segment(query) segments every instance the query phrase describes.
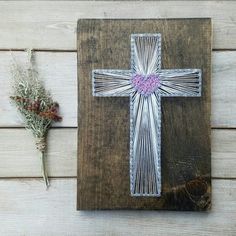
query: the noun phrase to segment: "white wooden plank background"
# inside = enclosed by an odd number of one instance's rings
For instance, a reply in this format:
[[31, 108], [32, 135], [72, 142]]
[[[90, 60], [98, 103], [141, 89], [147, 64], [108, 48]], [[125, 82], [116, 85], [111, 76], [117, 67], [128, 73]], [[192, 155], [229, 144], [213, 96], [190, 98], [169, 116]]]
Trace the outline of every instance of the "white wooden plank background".
[[[58, 101], [61, 107], [60, 111], [64, 121], [56, 123], [56, 126], [63, 127], [77, 127], [77, 61], [75, 52], [71, 53], [39, 52], [36, 56], [38, 71], [40, 76], [45, 82], [45, 86], [50, 89], [51, 92], [56, 101]], [[1, 114], [0, 119], [0, 127], [13, 127], [22, 126], [20, 117], [16, 111], [15, 107], [13, 107], [9, 100], [11, 85], [11, 75], [9, 66], [11, 63], [12, 58], [11, 53], [23, 66], [26, 62], [27, 54], [24, 52], [0, 52], [0, 85], [1, 91], [0, 110]]]
[[76, 183], [75, 179], [53, 179], [51, 188], [46, 192], [42, 181], [24, 179], [22, 180], [10, 180], [0, 181], [0, 190], [1, 188], [0, 202], [4, 202], [4, 206], [1, 207], [0, 216], [1, 227], [0, 228], [0, 235], [36, 235], [49, 236], [53, 235], [60, 236], [79, 236], [83, 235], [90, 236], [98, 235], [119, 236], [138, 236], [142, 235], [147, 236], [154, 236], [169, 235], [173, 236], [206, 235], [235, 236], [235, 218], [236, 210], [235, 205], [236, 185], [235, 181], [227, 180], [213, 180], [213, 208], [211, 213], [205, 213], [150, 211], [86, 211], [76, 212], [75, 209], [76, 188]]
[[30, 47], [44, 49], [49, 49], [76, 50], [76, 26], [78, 18], [174, 18], [197, 17], [211, 17], [214, 22], [214, 33], [213, 48], [227, 48], [231, 49], [236, 47], [236, 41], [234, 40], [236, 36], [236, 13], [235, 15], [236, 2], [212, 1], [154, 1], [156, 2], [148, 1], [120, 1], [115, 2], [103, 1], [83, 1], [79, 2], [73, 1], [45, 2], [3, 1], [1, 4], [1, 13], [0, 30], [1, 34], [0, 41], [0, 48], [23, 48]]
[[[45, 236], [76, 235], [194, 235], [236, 235], [236, 90], [236, 2], [230, 1], [163, 1], [159, 2], [143, 1], [124, 1], [120, 2], [102, 1], [0, 1], [0, 155], [0, 235], [41, 235]], [[213, 206], [211, 213], [137, 211], [76, 212], [76, 177], [77, 129], [77, 95], [76, 28], [77, 18], [179, 18], [182, 17], [213, 17], [213, 47], [212, 104], [212, 165], [213, 187]], [[9, 102], [8, 98], [10, 94], [10, 75], [9, 71], [10, 57], [9, 48], [18, 60], [24, 63], [26, 54], [22, 50], [27, 47], [37, 48], [36, 61], [40, 75], [55, 98], [61, 105], [61, 111], [64, 118], [62, 123], [57, 125], [49, 132], [48, 162], [49, 174], [53, 177], [50, 190], [45, 191], [40, 175], [39, 157], [30, 134], [24, 130], [19, 117]]]
[[[41, 177], [39, 153], [35, 150], [34, 141], [31, 134], [23, 129], [2, 129], [0, 132], [0, 158], [5, 161], [0, 161], [0, 177]], [[48, 141], [48, 167], [49, 175], [53, 177], [61, 177], [63, 176], [76, 177], [77, 147], [77, 131], [75, 128], [71, 129], [66, 128], [62, 129], [55, 128], [50, 131]], [[235, 143], [236, 139], [236, 132], [232, 130], [213, 129], [212, 132], [212, 174], [213, 178], [236, 178], [236, 147]]]
[[[77, 74], [77, 60], [75, 52], [36, 52], [36, 59], [40, 75], [45, 81], [46, 86], [49, 87], [56, 100], [61, 104], [61, 110], [63, 118], [63, 122], [57, 124], [54, 126], [65, 127], [77, 127], [77, 82], [76, 78]], [[236, 51], [218, 51], [213, 53], [213, 63], [212, 86], [212, 127], [236, 127], [236, 84], [235, 80], [236, 70]], [[0, 127], [17, 127], [21, 126], [21, 120], [14, 107], [12, 107], [9, 100], [11, 75], [10, 74], [9, 66], [11, 62], [11, 52], [0, 52], [0, 85], [1, 91], [0, 110], [1, 114], [0, 119]], [[23, 64], [26, 59], [26, 53], [22, 52], [12, 52], [13, 56]]]

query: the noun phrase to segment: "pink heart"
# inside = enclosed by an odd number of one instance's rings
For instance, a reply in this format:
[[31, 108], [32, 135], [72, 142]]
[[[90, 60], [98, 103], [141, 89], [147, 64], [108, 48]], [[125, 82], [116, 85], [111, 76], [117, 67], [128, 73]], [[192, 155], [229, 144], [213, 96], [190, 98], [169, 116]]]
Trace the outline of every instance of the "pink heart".
[[132, 76], [132, 83], [137, 92], [145, 96], [147, 96], [151, 94], [157, 90], [160, 86], [160, 78], [158, 75], [154, 74], [146, 75], [146, 76], [138, 74], [136, 74]]

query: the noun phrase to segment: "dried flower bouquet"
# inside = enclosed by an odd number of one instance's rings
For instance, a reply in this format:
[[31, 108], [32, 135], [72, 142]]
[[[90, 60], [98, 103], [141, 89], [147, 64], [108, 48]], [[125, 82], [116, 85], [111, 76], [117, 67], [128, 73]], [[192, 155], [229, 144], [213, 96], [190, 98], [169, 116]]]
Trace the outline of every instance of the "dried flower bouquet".
[[50, 94], [44, 87], [42, 81], [39, 80], [37, 71], [35, 70], [33, 57], [32, 50], [27, 50], [28, 58], [28, 62], [26, 68], [19, 65], [13, 57], [13, 61], [11, 70], [12, 72], [13, 81], [12, 85], [13, 89], [13, 94], [10, 98], [14, 103], [21, 114], [24, 120], [26, 128], [32, 131], [33, 134], [36, 139], [36, 148], [40, 151], [41, 155], [41, 163], [42, 173], [47, 189], [49, 186], [49, 181], [46, 169], [45, 162], [45, 154], [47, 145], [46, 140], [48, 131], [53, 122], [61, 121], [62, 117], [58, 115], [58, 110], [59, 106], [57, 102], [54, 102]]

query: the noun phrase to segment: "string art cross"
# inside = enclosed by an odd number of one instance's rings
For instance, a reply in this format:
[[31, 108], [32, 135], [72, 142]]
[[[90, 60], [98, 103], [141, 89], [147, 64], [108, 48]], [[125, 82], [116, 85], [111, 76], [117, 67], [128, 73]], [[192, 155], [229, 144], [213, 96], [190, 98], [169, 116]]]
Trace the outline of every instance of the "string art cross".
[[92, 76], [93, 96], [106, 97], [130, 97], [130, 191], [132, 196], [153, 196], [157, 197], [161, 196], [161, 97], [197, 97], [201, 96], [201, 69], [161, 69], [161, 34], [131, 34], [131, 70], [103, 69], [97, 69], [92, 71]]

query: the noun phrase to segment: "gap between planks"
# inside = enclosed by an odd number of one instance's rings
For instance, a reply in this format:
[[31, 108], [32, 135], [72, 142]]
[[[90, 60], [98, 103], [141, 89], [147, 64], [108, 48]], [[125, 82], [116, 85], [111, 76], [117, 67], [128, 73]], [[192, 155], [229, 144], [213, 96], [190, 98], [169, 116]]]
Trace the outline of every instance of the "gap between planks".
[[[43, 180], [43, 178], [38, 176], [34, 176], [28, 177], [24, 176], [18, 177], [14, 177], [15, 176], [11, 177], [0, 177], [0, 180], [19, 180], [23, 179], [28, 180]], [[50, 180], [59, 179], [77, 179], [77, 176], [52, 176], [54, 177], [49, 177], [49, 182]], [[235, 181], [236, 179], [236, 177], [211, 177], [212, 180], [230, 180]]]
[[[56, 52], [61, 53], [69, 53], [73, 52], [77, 53], [77, 50], [70, 49], [72, 50], [66, 49], [45, 49], [35, 48], [31, 48], [33, 51], [38, 52], [45, 52], [58, 53]], [[22, 52], [26, 51], [27, 48], [11, 48], [13, 49], [9, 48], [9, 49], [0, 48], [0, 52], [11, 52], [9, 51], [16, 52]], [[236, 51], [236, 48], [222, 48], [214, 49], [213, 47], [212, 51], [214, 52], [235, 51]]]
[[[213, 126], [212, 125], [211, 130], [236, 130], [236, 127], [227, 127], [221, 126], [223, 127], [217, 127]], [[25, 127], [19, 126], [5, 126], [3, 127], [4, 126], [0, 127], [0, 131], [2, 128], [2, 130], [9, 129], [25, 129]], [[49, 129], [76, 129], [79, 127], [77, 126], [65, 126], [61, 127], [60, 126], [56, 127], [52, 127]]]
[[[73, 49], [71, 50], [67, 49], [63, 50], [65, 49], [43, 49], [35, 48], [31, 48], [33, 51], [38, 52], [50, 52], [54, 53], [52, 52], [58, 53], [56, 52], [60, 53], [64, 53], [62, 52], [66, 53], [75, 52], [76, 54], [77, 50], [73, 50]], [[27, 48], [12, 48], [6, 49], [2, 48], [2, 50], [0, 47], [0, 52], [22, 52], [26, 51]]]

